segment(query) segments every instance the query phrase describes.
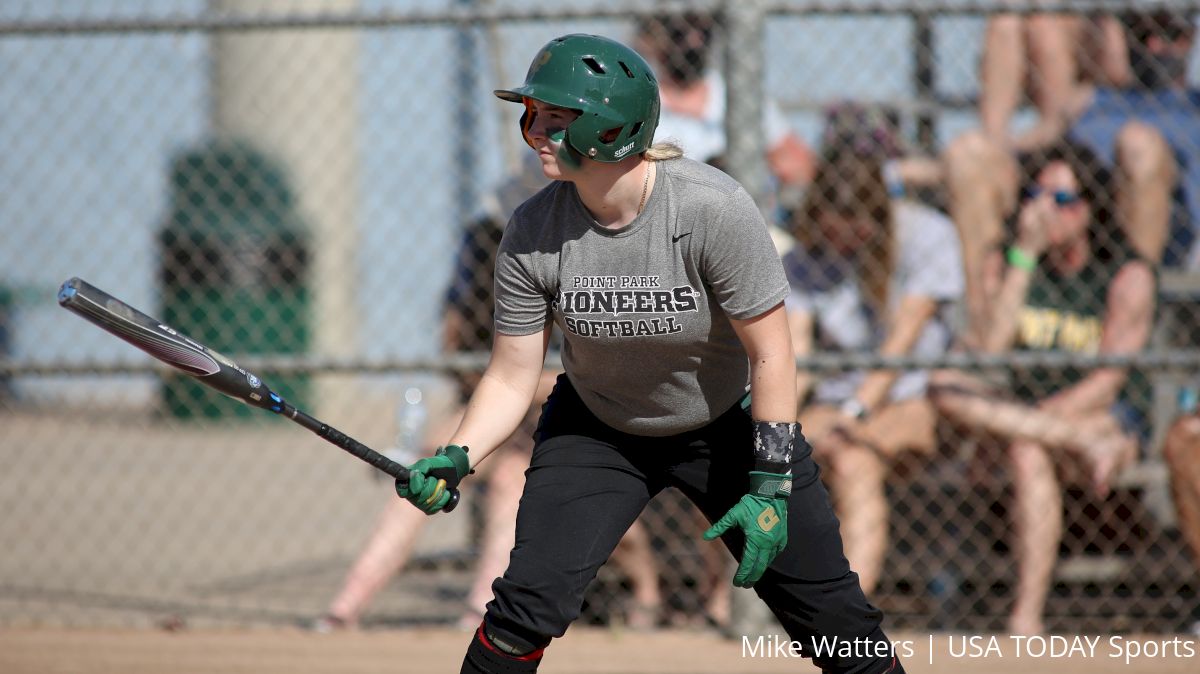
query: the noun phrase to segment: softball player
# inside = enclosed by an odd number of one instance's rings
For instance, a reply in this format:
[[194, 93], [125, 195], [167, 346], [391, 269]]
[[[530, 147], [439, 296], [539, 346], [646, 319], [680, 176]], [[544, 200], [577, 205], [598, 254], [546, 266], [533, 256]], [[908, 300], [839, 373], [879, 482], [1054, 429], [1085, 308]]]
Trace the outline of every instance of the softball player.
[[518, 517], [515, 548], [465, 656], [462, 673], [534, 673], [551, 638], [561, 636], [579, 613], [585, 589], [629, 526], [656, 493], [671, 485], [683, 491], [714, 524], [703, 538], [720, 538], [740, 562], [733, 584], [756, 589], [806, 657], [828, 672], [903, 672], [880, 627], [881, 612], [868, 603], [843, 554], [838, 522], [796, 421], [795, 363], [783, 306], [789, 284], [754, 201], [737, 182], [714, 168], [683, 158], [678, 146], [651, 143], [659, 115], [658, 85], [648, 65], [636, 52], [618, 42], [592, 35], [568, 35], [549, 42], [534, 58], [522, 87], [494, 92], [500, 98], [525, 105], [520, 128], [552, 183], [516, 209], [504, 234], [496, 270], [495, 337], [490, 361], [449, 444], [414, 465], [411, 480], [397, 492], [431, 515], [443, 508], [460, 479], [516, 428], [535, 390], [553, 323], [562, 329], [564, 370], [542, 411]]

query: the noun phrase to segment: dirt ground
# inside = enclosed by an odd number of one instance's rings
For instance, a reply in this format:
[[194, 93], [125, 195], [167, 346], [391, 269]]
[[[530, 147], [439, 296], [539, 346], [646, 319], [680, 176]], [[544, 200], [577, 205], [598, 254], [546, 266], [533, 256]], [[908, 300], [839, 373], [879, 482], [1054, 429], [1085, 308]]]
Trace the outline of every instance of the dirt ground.
[[[0, 672], [7, 674], [285, 674], [349, 674], [389, 672], [437, 673], [457, 672], [468, 634], [448, 629], [376, 630], [320, 636], [296, 630], [201, 631], [0, 629]], [[805, 662], [786, 657], [751, 657], [743, 654], [741, 643], [692, 632], [661, 632], [646, 634], [595, 629], [576, 629], [549, 649], [541, 671], [551, 674], [725, 674], [817, 671]], [[1154, 672], [1167, 674], [1200, 671], [1200, 642], [1180, 637], [1175, 643], [1177, 654], [1162, 645], [1174, 637], [1122, 637], [1122, 653], [1135, 641], [1143, 651], [1154, 641], [1159, 654], [1125, 661], [1123, 657], [1109, 657], [1117, 651], [1107, 636], [1100, 639], [1090, 658], [1078, 648], [1072, 657], [1019, 653], [1012, 639], [982, 635], [965, 643], [965, 651], [981, 657], [965, 657], [963, 636], [902, 634], [893, 637], [913, 654], [904, 661], [908, 672], [998, 674], [1011, 672], [1081, 674]]]
[[[407, 571], [373, 605], [377, 617], [404, 617], [404, 628], [392, 623], [355, 633], [318, 635], [289, 626], [321, 614], [390, 493], [391, 485], [321, 441], [290, 426], [188, 426], [109, 414], [67, 418], [47, 414], [7, 413], [0, 422], [0, 453], [7, 463], [0, 473], [0, 542], [0, 674], [277, 674], [456, 673], [470, 635], [451, 629], [410, 626], [453, 622], [468, 575]], [[727, 674], [817, 671], [797, 658], [745, 654], [742, 643], [699, 632], [664, 631], [647, 634], [579, 627], [549, 649], [542, 671], [548, 674]], [[1093, 653], [1059, 657], [1019, 653], [1010, 639], [981, 636], [965, 645], [961, 636], [896, 633], [908, 672], [988, 674], [1200, 672], [1200, 644], [1194, 639], [1128, 662], [1114, 654], [1106, 636]], [[439, 519], [417, 547], [427, 555], [462, 550], [470, 541], [469, 517]], [[152, 628], [172, 615], [186, 620], [187, 628], [170, 631]], [[1158, 635], [1124, 641], [1159, 645], [1173, 637]], [[361, 434], [361, 440], [382, 447], [382, 434]], [[430, 606], [450, 607], [430, 614]]]

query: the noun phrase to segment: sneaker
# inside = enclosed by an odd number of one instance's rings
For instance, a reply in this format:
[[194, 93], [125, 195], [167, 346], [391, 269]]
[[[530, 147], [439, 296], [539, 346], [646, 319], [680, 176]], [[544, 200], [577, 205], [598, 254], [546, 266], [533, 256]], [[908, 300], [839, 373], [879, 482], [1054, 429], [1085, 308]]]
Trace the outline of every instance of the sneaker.
[[349, 630], [352, 626], [344, 619], [330, 614], [326, 614], [312, 621], [308, 626], [309, 631], [320, 634], [326, 634]]

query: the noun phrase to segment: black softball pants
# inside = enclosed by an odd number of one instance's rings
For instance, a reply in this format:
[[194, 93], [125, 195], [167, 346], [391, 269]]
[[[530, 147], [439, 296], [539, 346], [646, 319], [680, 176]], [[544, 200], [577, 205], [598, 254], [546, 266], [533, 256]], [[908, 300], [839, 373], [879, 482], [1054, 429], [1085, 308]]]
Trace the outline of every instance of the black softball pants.
[[[595, 418], [563, 374], [544, 407], [516, 525], [516, 541], [506, 573], [493, 584], [494, 600], [487, 605], [487, 623], [539, 646], [563, 634], [580, 613], [586, 589], [622, 537], [653, 496], [666, 487], [677, 487], [712, 521], [716, 521], [748, 491], [748, 473], [752, 467], [752, 423], [748, 412], [737, 405], [703, 428], [670, 437], [643, 437], [618, 432]], [[890, 655], [881, 658], [874, 647], [888, 640], [880, 628], [882, 613], [868, 602], [843, 553], [838, 523], [807, 442], [799, 438], [793, 452], [793, 488], [788, 507], [788, 543], [754, 587], [790, 636], [824, 672], [860, 673], [903, 671]], [[850, 654], [814, 653], [813, 644], [831, 641], [860, 643]], [[743, 536], [736, 528], [721, 538], [735, 558], [740, 558]]]

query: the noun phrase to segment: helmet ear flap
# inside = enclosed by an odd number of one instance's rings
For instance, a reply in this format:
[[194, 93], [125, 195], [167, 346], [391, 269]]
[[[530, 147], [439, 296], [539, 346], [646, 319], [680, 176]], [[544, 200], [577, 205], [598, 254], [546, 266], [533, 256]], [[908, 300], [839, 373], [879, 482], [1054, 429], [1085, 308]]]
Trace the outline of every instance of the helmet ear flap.
[[[570, 142], [564, 142], [566, 137], [566, 129], [551, 134], [551, 139], [561, 144], [557, 155], [566, 165], [577, 168], [581, 165], [582, 156], [570, 146]], [[519, 120], [522, 136], [526, 143], [532, 148], [536, 149], [529, 132], [536, 119], [538, 114], [531, 98], [525, 97], [523, 101], [525, 108]]]
[[533, 148], [533, 142], [529, 135], [529, 130], [537, 117], [537, 113], [529, 99], [525, 97], [524, 102], [524, 109], [519, 121], [522, 137], [529, 146]]
[[[598, 131], [591, 133], [596, 145], [588, 148], [586, 154], [590, 156], [601, 155], [607, 162], [618, 161], [627, 156], [634, 154], [634, 150], [641, 152], [645, 148], [637, 148], [644, 123], [642, 120], [632, 120], [622, 124], [618, 121], [616, 125], [608, 127], [603, 131]], [[617, 120], [606, 120], [611, 122]]]

